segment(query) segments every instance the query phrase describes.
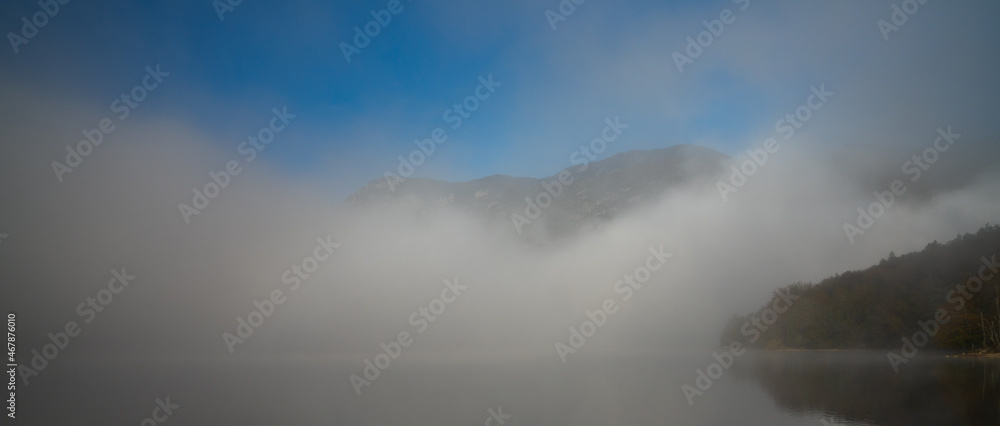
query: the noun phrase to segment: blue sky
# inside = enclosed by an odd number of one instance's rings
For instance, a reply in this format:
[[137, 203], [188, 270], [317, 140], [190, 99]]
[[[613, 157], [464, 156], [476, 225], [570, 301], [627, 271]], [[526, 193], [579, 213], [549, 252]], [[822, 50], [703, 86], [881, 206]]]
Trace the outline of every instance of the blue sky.
[[[353, 28], [371, 21], [370, 11], [386, 8], [387, 1], [327, 2], [242, 2], [221, 21], [209, 0], [177, 4], [150, 2], [69, 3], [16, 55], [8, 44], [0, 57], [0, 68], [7, 82], [101, 108], [142, 77], [146, 65], [159, 64], [172, 74], [166, 86], [142, 106], [142, 115], [180, 120], [208, 134], [223, 149], [233, 148], [268, 118], [270, 108], [285, 105], [298, 116], [292, 129], [266, 151], [265, 160], [292, 175], [315, 175], [338, 183], [340, 197], [396, 165], [396, 157], [411, 152], [413, 139], [428, 137], [432, 128], [445, 126], [441, 112], [473, 92], [479, 75], [491, 75], [503, 84], [415, 175], [450, 180], [466, 180], [498, 173], [542, 177], [569, 166], [568, 155], [600, 132], [604, 118], [619, 116], [632, 127], [606, 154], [694, 142], [735, 156], [767, 136], [775, 120], [804, 101], [810, 85], [826, 82], [841, 89], [856, 87], [861, 108], [843, 106], [844, 121], [872, 115], [861, 110], [912, 85], [940, 87], [940, 92], [959, 93], [940, 109], [964, 107], [968, 126], [987, 136], [997, 131], [983, 111], [995, 110], [997, 86], [983, 71], [997, 64], [996, 54], [981, 50], [998, 40], [996, 26], [986, 17], [998, 7], [967, 2], [927, 5], [887, 43], [880, 35], [875, 21], [890, 16], [892, 1], [815, 3], [754, 0], [745, 12], [731, 1], [586, 1], [553, 32], [544, 11], [558, 9], [559, 1], [458, 2], [438, 3], [403, 0], [403, 10], [348, 65], [338, 45], [353, 38]], [[738, 18], [684, 73], [678, 73], [670, 56], [728, 7]], [[20, 1], [0, 5], [0, 30], [19, 31], [20, 18], [40, 10], [36, 2]], [[975, 76], [926, 58], [935, 56], [970, 60]], [[919, 117], [942, 113], [930, 107], [912, 113]], [[905, 70], [922, 66], [921, 73], [908, 82]], [[962, 45], [940, 45], [942, 34]], [[965, 96], [980, 95], [972, 107]], [[925, 90], [930, 104], [936, 90]]]

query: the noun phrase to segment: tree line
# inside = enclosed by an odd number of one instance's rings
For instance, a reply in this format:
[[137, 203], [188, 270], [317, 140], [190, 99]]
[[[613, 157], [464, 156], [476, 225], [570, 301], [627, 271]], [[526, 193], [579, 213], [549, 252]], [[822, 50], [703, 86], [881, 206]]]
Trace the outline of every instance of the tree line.
[[756, 312], [746, 315], [734, 315], [723, 329], [721, 342], [724, 346], [738, 339], [750, 347], [764, 349], [898, 349], [901, 339], [921, 330], [919, 323], [941, 318], [939, 310], [945, 310], [947, 314], [932, 338], [929, 346], [937, 349], [968, 352], [1000, 352], [1000, 265], [996, 262], [1000, 253], [1000, 226], [987, 224], [975, 233], [960, 235], [946, 243], [932, 242], [920, 251], [898, 256], [892, 253], [876, 265], [863, 270], [849, 271], [824, 279], [818, 283], [795, 283], [780, 289], [799, 296], [791, 308], [784, 312], [751, 344], [742, 325], [755, 318], [759, 318], [773, 303], [766, 304]]

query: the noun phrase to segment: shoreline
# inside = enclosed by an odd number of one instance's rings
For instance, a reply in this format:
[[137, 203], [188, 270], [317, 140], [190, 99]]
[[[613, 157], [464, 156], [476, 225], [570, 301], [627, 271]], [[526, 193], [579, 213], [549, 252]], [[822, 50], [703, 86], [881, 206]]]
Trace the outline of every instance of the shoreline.
[[991, 353], [964, 353], [947, 355], [947, 357], [957, 357], [980, 358], [1000, 358], [1000, 352], [995, 352]]
[[[781, 348], [779, 349], [758, 349], [755, 351], [764, 352], [776, 353], [789, 352], [882, 352], [886, 350], [878, 349], [809, 349], [787, 348]], [[980, 358], [1000, 358], [1000, 352], [976, 353], [944, 353], [938, 351], [925, 354], [925, 356], [932, 355], [947, 357]]]

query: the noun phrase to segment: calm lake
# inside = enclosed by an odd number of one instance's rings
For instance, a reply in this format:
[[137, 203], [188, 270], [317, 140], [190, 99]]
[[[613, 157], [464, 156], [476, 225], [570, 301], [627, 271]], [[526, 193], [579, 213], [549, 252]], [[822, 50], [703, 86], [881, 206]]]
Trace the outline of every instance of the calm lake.
[[158, 397], [180, 406], [161, 424], [191, 425], [481, 425], [494, 414], [510, 425], [930, 425], [979, 426], [1000, 425], [1000, 358], [918, 357], [894, 373], [883, 352], [783, 352], [745, 354], [690, 405], [680, 387], [686, 383], [695, 386], [696, 370], [712, 363], [711, 354], [672, 354], [660, 356], [634, 356], [591, 354], [574, 358], [564, 365], [555, 356], [516, 362], [448, 361], [416, 361], [399, 357], [358, 397], [347, 378], [364, 366], [359, 362], [264, 360], [236, 357], [219, 360], [181, 363], [86, 363], [60, 359], [18, 392], [19, 424], [139, 425], [156, 409]]

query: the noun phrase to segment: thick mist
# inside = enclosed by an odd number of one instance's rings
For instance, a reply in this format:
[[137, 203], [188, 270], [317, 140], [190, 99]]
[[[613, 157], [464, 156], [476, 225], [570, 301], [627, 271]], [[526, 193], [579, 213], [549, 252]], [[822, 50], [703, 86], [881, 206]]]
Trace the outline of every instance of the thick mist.
[[[737, 190], [722, 198], [716, 184], [688, 187], [665, 194], [655, 205], [623, 213], [597, 228], [544, 246], [518, 239], [511, 223], [498, 222], [443, 208], [423, 216], [371, 206], [343, 205], [328, 195], [328, 183], [310, 176], [290, 176], [263, 158], [246, 164], [188, 225], [178, 206], [192, 203], [193, 188], [201, 188], [232, 159], [240, 159], [235, 150], [213, 150], [196, 127], [167, 119], [126, 121], [59, 183], [49, 163], [65, 156], [65, 129], [75, 120], [49, 121], [51, 115], [80, 117], [82, 123], [101, 113], [68, 102], [27, 98], [24, 93], [7, 87], [4, 98], [17, 97], [22, 101], [4, 103], [9, 138], [27, 142], [7, 147], [0, 164], [3, 173], [1, 231], [9, 234], [0, 247], [0, 269], [23, 324], [23, 352], [46, 344], [46, 333], [59, 331], [67, 321], [77, 321], [82, 331], [54, 364], [66, 358], [183, 359], [266, 356], [334, 358], [359, 361], [381, 352], [379, 344], [394, 341], [402, 330], [410, 333], [413, 343], [405, 348], [405, 357], [486, 360], [548, 357], [560, 363], [555, 347], [609, 298], [618, 308], [569, 360], [601, 352], [701, 351], [716, 346], [720, 329], [731, 314], [751, 311], [770, 298], [773, 289], [798, 281], [817, 281], [831, 274], [872, 265], [893, 251], [903, 253], [971, 231], [1000, 217], [1000, 181], [991, 170], [966, 171], [960, 184], [950, 183], [947, 162], [992, 152], [988, 145], [962, 139], [931, 168], [904, 194], [852, 245], [842, 224], [857, 221], [857, 207], [868, 207], [890, 182], [842, 172], [842, 165], [823, 153], [800, 148], [828, 135], [807, 133], [775, 153]], [[137, 277], [87, 324], [77, 305], [107, 287], [113, 268]], [[236, 335], [240, 317], [244, 319], [277, 288], [284, 301], [240, 344], [227, 344], [224, 333]], [[928, 145], [921, 140], [905, 153], [872, 154], [870, 174], [906, 179], [899, 165]], [[632, 288], [628, 301], [618, 281], [647, 264], [653, 250], [670, 255], [640, 288]], [[431, 322], [410, 316], [440, 297], [449, 280], [466, 288]], [[309, 265], [316, 270], [295, 281], [287, 271], [320, 251], [318, 239], [337, 244], [328, 260]], [[742, 156], [732, 159], [736, 167], [752, 159]], [[730, 182], [731, 170], [719, 176], [719, 182]]]

